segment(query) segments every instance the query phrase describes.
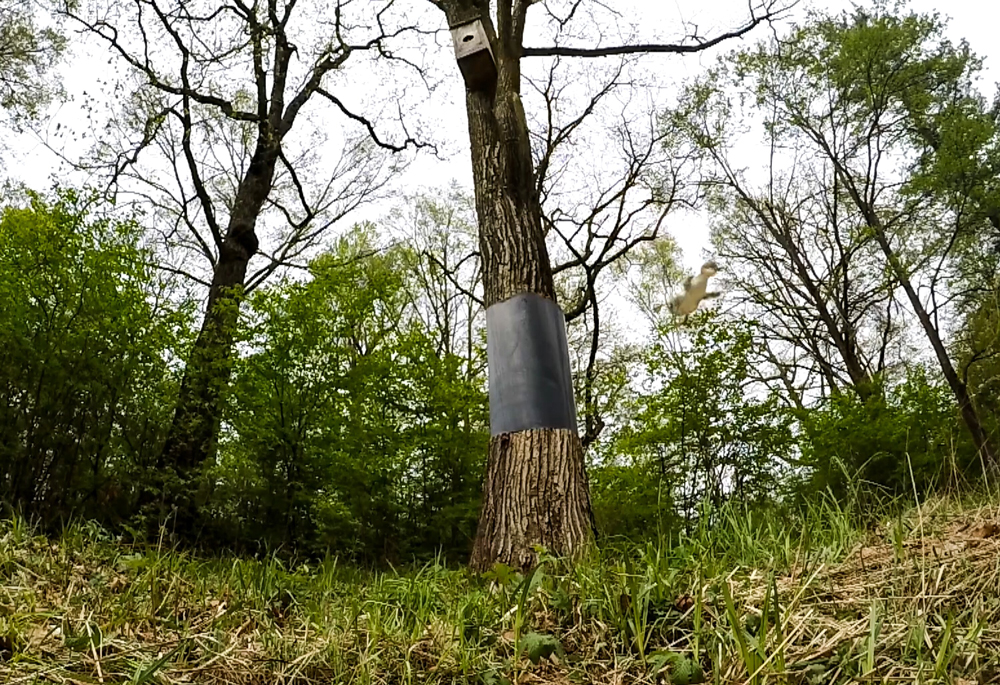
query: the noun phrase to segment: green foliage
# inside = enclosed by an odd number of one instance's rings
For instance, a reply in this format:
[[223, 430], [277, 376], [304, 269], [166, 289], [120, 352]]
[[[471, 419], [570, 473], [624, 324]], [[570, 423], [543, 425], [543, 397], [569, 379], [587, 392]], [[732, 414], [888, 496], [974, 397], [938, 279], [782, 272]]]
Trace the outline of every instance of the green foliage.
[[361, 560], [397, 559], [442, 549], [451, 556], [465, 556], [474, 530], [486, 443], [486, 398], [481, 378], [465, 376], [462, 359], [450, 354], [438, 355], [434, 337], [409, 313], [402, 247], [380, 252], [372, 248], [370, 236], [360, 231], [345, 238], [335, 250], [314, 260], [309, 282], [285, 281], [250, 297], [244, 355], [237, 364], [217, 478], [221, 484], [210, 500], [227, 538], [315, 553], [331, 550]]
[[657, 673], [666, 673], [666, 682], [672, 685], [692, 685], [705, 682], [705, 676], [702, 665], [689, 656], [681, 653], [664, 650], [660, 650], [652, 655], [649, 660], [653, 671]]
[[529, 632], [521, 638], [520, 645], [529, 660], [536, 665], [542, 660], [557, 654], [561, 651], [561, 645], [558, 639], [551, 635], [534, 632]]
[[[485, 383], [461, 357], [440, 352], [437, 334], [427, 330], [412, 310], [412, 256], [403, 248], [378, 251], [369, 233], [358, 230], [312, 262], [309, 281], [287, 280], [252, 295], [247, 304], [218, 459], [193, 484], [205, 529], [186, 536], [205, 544], [257, 551], [260, 547], [316, 556], [330, 550], [359, 560], [382, 561], [443, 552], [458, 559], [467, 554], [478, 513], [487, 421]], [[0, 316], [0, 499], [49, 523], [74, 515], [144, 529], [144, 513], [137, 509], [140, 491], [169, 483], [158, 463], [177, 381], [176, 356], [190, 340], [189, 317], [173, 303], [155, 275], [151, 256], [138, 246], [143, 230], [135, 223], [89, 218], [88, 199], [63, 191], [51, 203], [33, 195], [27, 208], [8, 207], [0, 219], [0, 297], [9, 304]]]
[[[719, 177], [737, 190], [713, 193], [713, 209], [721, 215], [727, 232], [717, 233], [720, 248], [745, 267], [737, 279], [746, 299], [791, 336], [774, 335], [769, 355], [787, 383], [808, 359], [806, 374], [822, 377], [818, 399], [809, 387], [789, 394], [801, 405], [821, 400], [820, 409], [799, 411], [805, 465], [811, 470], [803, 497], [828, 487], [840, 497], [857, 488], [856, 478], [889, 495], [922, 493], [948, 475], [974, 467], [965, 436], [954, 432], [959, 415], [978, 441], [989, 406], [988, 380], [969, 368], [993, 356], [989, 319], [996, 270], [997, 202], [998, 143], [996, 109], [987, 106], [972, 84], [982, 65], [965, 44], [948, 41], [940, 15], [911, 12], [902, 3], [878, 1], [840, 13], [817, 10], [783, 36], [737, 52], [686, 93], [672, 122], [686, 127], [693, 146], [714, 160]], [[759, 188], [727, 156], [741, 127], [763, 119], [763, 135], [773, 151], [768, 184]], [[952, 397], [897, 351], [912, 330], [920, 330], [934, 351]], [[957, 327], [960, 346], [944, 339], [945, 321], [973, 310], [984, 313], [981, 320]], [[859, 388], [878, 375], [871, 399], [833, 390], [846, 375]], [[743, 226], [755, 217], [771, 229], [736, 247], [728, 237], [751, 234]], [[974, 407], [959, 414], [969, 378], [980, 383]], [[788, 264], [772, 270], [774, 246], [790, 258]], [[906, 315], [894, 315], [899, 288], [905, 296]]]
[[964, 472], [979, 465], [964, 433], [960, 431], [953, 399], [946, 385], [931, 379], [919, 368], [910, 372], [905, 381], [890, 389], [879, 383], [866, 401], [851, 391], [835, 395], [818, 407], [802, 414], [802, 464], [810, 469], [801, 491], [802, 498], [827, 489], [843, 501], [853, 501], [863, 505], [870, 503], [873, 491], [881, 492], [881, 496], [922, 495], [955, 471]]
[[629, 293], [632, 300], [646, 318], [655, 320], [657, 311], [665, 311], [671, 293], [683, 280], [685, 275], [679, 266], [680, 250], [675, 240], [668, 237], [661, 237], [654, 241], [641, 244], [629, 251], [627, 255], [612, 265], [612, 273], [619, 278], [626, 278], [629, 282]]
[[[634, 460], [614, 450], [608, 461], [591, 467], [589, 471], [592, 504], [598, 529], [602, 535], [614, 537], [621, 536], [638, 539], [652, 537], [664, 532], [674, 530], [681, 525], [682, 518], [667, 486], [673, 481], [672, 474], [661, 472], [659, 455], [649, 458], [642, 456]], [[665, 451], [666, 445], [656, 448]]]
[[65, 190], [49, 201], [33, 194], [27, 207], [6, 207], [0, 219], [0, 341], [0, 500], [50, 521], [77, 513], [109, 521], [115, 512], [127, 512], [136, 486], [155, 462], [174, 382], [169, 359], [186, 330], [186, 322], [176, 309], [164, 304], [147, 255], [139, 247], [141, 228], [134, 223], [89, 218], [87, 199]]
[[975, 401], [991, 434], [996, 434], [1000, 415], [1000, 323], [1000, 289], [992, 287], [978, 293], [973, 309], [966, 315], [957, 344], [957, 363], [964, 373]]
[[[944, 41], [941, 20], [878, 3], [840, 15], [815, 14], [781, 41], [742, 52], [687, 92], [671, 122], [670, 145], [719, 150], [738, 143], [731, 121], [767, 111], [767, 135], [797, 159], [765, 189], [709, 183], [718, 241], [728, 244], [730, 275], [757, 259], [757, 293], [743, 286], [744, 300], [775, 319], [796, 320], [795, 336], [728, 314], [696, 314], [682, 329], [661, 325], [649, 341], [611, 345], [606, 321], [590, 375], [575, 369], [582, 416], [608, 417], [612, 427], [590, 447], [592, 502], [603, 535], [647, 540], [684, 556], [683, 564], [794, 564], [801, 544], [838, 556], [851, 541], [859, 507], [932, 491], [943, 477], [977, 468], [947, 388], [901, 359], [883, 360], [912, 332], [894, 289], [905, 275], [927, 276], [969, 324], [955, 348], [981, 412], [997, 409], [995, 255], [988, 252], [998, 220], [996, 113], [970, 87], [979, 63], [966, 47]], [[332, 554], [364, 563], [466, 555], [475, 526], [488, 437], [482, 309], [468, 294], [480, 286], [470, 200], [455, 194], [414, 204], [413, 247], [382, 248], [372, 228], [355, 230], [311, 263], [309, 274], [256, 291], [221, 318], [239, 330], [238, 354], [222, 361], [228, 390], [217, 459], [194, 479], [204, 530], [185, 533], [213, 547], [270, 553], [268, 565]], [[28, 207], [5, 209], [0, 225], [0, 445], [0, 493], [5, 503], [51, 521], [76, 515], [136, 525], [135, 492], [156, 472], [155, 494], [170, 481], [157, 463], [176, 381], [175, 363], [191, 337], [184, 311], [166, 297], [141, 245], [142, 226], [93, 218], [74, 193], [60, 193], [49, 203], [35, 196]], [[645, 568], [610, 556], [603, 559], [618, 576], [585, 594], [566, 577], [523, 578], [508, 659], [558, 663], [565, 640], [553, 625], [532, 625], [530, 606], [543, 593], [559, 623], [584, 612], [617, 632], [615, 649], [678, 683], [698, 679], [699, 659], [654, 645], [674, 596], [669, 564], [658, 557]], [[616, 276], [631, 283], [634, 302], [650, 321], [661, 321], [665, 296], [679, 281], [677, 244], [661, 237], [615, 265]], [[391, 578], [376, 603], [356, 597], [355, 616], [416, 635], [433, 612], [394, 615], [382, 600], [401, 597], [421, 608], [436, 606], [436, 585], [411, 586]], [[255, 596], [254, 610], [286, 612], [298, 588], [295, 573], [239, 563], [230, 579]], [[735, 596], [719, 611], [746, 666], [764, 667], [771, 655], [760, 646], [777, 624], [762, 618], [751, 631]], [[462, 644], [504, 640], [493, 609], [477, 596], [457, 607]], [[849, 390], [821, 398], [841, 381], [851, 345], [862, 368], [849, 382], [883, 374], [865, 401]], [[888, 279], [890, 261], [877, 247], [869, 211], [885, 214], [885, 231], [905, 269]], [[101, 624], [80, 624], [64, 645], [97, 652], [109, 634]], [[150, 575], [148, 613], [161, 619], [170, 613], [170, 592]], [[762, 333], [771, 334], [768, 362], [783, 372], [784, 389], [755, 367]], [[789, 230], [750, 234], [754, 208]], [[489, 576], [505, 599], [518, 573], [499, 567]], [[824, 262], [821, 244], [846, 238], [843, 262]], [[9, 653], [23, 648], [18, 627], [2, 625], [0, 639]], [[131, 669], [140, 681], [164, 665], [160, 656]], [[782, 243], [787, 263], [755, 250], [766, 242]], [[571, 330], [571, 342], [590, 340], [585, 326]], [[852, 200], [851, 182], [877, 207]], [[798, 409], [781, 405], [776, 388]], [[781, 290], [786, 299], [756, 297]], [[796, 268], [812, 279], [788, 277]]]
[[770, 500], [777, 481], [781, 459], [787, 458], [792, 447], [791, 417], [783, 412], [774, 395], [755, 395], [750, 376], [751, 327], [747, 324], [706, 315], [692, 331], [688, 348], [677, 352], [675, 330], [660, 327], [656, 341], [646, 349], [643, 367], [644, 389], [636, 394], [628, 409], [627, 424], [616, 434], [616, 460], [594, 470], [593, 481], [595, 509], [602, 528], [606, 533], [644, 536], [671, 531], [682, 519], [691, 520], [698, 505], [706, 501], [717, 507], [731, 497], [750, 504]]
[[[962, 40], [957, 45], [944, 36], [948, 24], [939, 14], [904, 11], [901, 4], [882, 1], [835, 16], [820, 16], [795, 37], [801, 48], [796, 66], [806, 65], [837, 94], [846, 113], [859, 122], [880, 120], [885, 128], [886, 146], [896, 139], [910, 143], [903, 195], [917, 202], [933, 197], [951, 212], [957, 238], [950, 247], [962, 262], [963, 280], [994, 273], [997, 255], [983, 253], [986, 245], [995, 253], [1000, 237], [1000, 143], [996, 105], [988, 103], [974, 85], [983, 63]], [[929, 228], [947, 238], [947, 230]]]
[[23, 116], [35, 116], [60, 88], [58, 83], [49, 80], [49, 72], [66, 47], [65, 38], [52, 26], [41, 25], [33, 3], [23, 2], [10, 2], [0, 6], [0, 75], [0, 106], [13, 116], [15, 123]]

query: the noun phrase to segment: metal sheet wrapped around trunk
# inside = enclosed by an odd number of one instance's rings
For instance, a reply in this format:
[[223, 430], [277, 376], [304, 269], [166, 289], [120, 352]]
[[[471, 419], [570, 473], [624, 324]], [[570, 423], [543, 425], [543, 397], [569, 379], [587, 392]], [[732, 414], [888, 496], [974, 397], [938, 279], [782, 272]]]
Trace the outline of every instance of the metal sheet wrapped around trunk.
[[543, 428], [577, 430], [577, 424], [571, 372], [567, 346], [564, 313], [554, 301], [532, 293], [524, 293], [490, 306], [486, 311], [491, 435]]

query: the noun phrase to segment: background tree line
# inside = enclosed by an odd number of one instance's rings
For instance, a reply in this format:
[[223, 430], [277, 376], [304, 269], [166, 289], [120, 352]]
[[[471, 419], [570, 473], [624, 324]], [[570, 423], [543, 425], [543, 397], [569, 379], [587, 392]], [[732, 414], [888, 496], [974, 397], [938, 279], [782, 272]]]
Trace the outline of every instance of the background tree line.
[[[189, 8], [179, 15], [146, 15], [186, 58], [178, 79], [163, 75], [149, 55], [83, 18], [147, 79], [130, 111], [146, 133], [133, 150], [95, 159], [135, 178], [138, 201], [117, 209], [102, 196], [64, 188], [43, 194], [10, 189], [0, 225], [0, 496], [5, 505], [53, 526], [80, 516], [141, 537], [166, 520], [173, 533], [205, 548], [278, 549], [310, 556], [329, 552], [372, 563], [436, 554], [464, 560], [475, 536], [489, 436], [481, 258], [472, 199], [457, 190], [409, 198], [383, 219], [335, 232], [349, 212], [378, 192], [394, 170], [384, 156], [417, 144], [373, 135], [346, 142], [344, 162], [306, 179], [310, 152], [275, 147], [310, 97], [348, 110], [320, 84], [323, 75], [364, 50], [382, 51], [396, 33], [318, 46], [301, 88], [261, 95], [291, 59], [288, 17], [246, 8], [232, 20], [244, 23], [254, 86], [226, 100], [206, 85], [226, 63], [186, 46], [205, 18]], [[593, 505], [600, 534], [639, 539], [712, 523], [712, 512], [733, 503], [759, 511], [792, 510], [820, 492], [863, 509], [880, 500], [980, 482], [995, 466], [997, 386], [998, 108], [972, 86], [981, 64], [966, 45], [947, 41], [942, 19], [880, 3], [840, 15], [817, 13], [773, 39], [730, 54], [684, 90], [647, 131], [632, 121], [618, 132], [627, 155], [605, 190], [573, 212], [546, 209], [544, 233], [566, 318]], [[663, 306], [680, 280], [676, 246], [660, 231], [666, 215], [682, 206], [707, 208], [727, 293], [721, 308], [677, 325]], [[571, 119], [534, 144], [541, 196], [558, 198], [558, 178], [545, 175], [579, 121]], [[149, 149], [171, 162], [179, 187], [121, 161]], [[742, 157], [749, 140], [762, 140], [772, 154], [763, 169]], [[27, 31], [46, 40], [24, 54], [62, 49], [56, 35]], [[8, 97], [3, 106], [28, 114], [28, 100]], [[191, 282], [213, 288], [206, 310]]]

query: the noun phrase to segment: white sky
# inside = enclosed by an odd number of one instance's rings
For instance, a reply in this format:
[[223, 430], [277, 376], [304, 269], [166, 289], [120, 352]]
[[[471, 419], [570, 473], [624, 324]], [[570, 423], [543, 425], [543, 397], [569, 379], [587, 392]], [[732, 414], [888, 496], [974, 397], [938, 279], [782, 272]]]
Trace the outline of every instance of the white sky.
[[[746, 16], [745, 0], [611, 0], [605, 5], [620, 12], [622, 25], [627, 22], [643, 41], [661, 40], [675, 43], [681, 36], [681, 19], [697, 24], [702, 35], [710, 35], [734, 26]], [[397, 184], [403, 192], [444, 187], [453, 179], [468, 188], [472, 184], [461, 80], [455, 67], [455, 76], [434, 94], [434, 113], [441, 125], [441, 130], [450, 132], [449, 158], [445, 162], [422, 156]], [[1000, 16], [1000, 4], [981, 0], [952, 0], [943, 9], [933, 0], [911, 0], [909, 7], [924, 12], [937, 10], [951, 19], [948, 32], [955, 42], [965, 37], [975, 52], [986, 60], [980, 88], [989, 96], [994, 90], [993, 84], [1000, 76], [1000, 47], [994, 35]], [[41, 141], [37, 135], [29, 133], [16, 138], [13, 143], [13, 156], [8, 158], [7, 174], [37, 189], [46, 189], [54, 178], [65, 178], [65, 171], [58, 159]], [[64, 83], [77, 100], [62, 106], [55, 114], [49, 126], [49, 136], [58, 123], [66, 122], [68, 126], [83, 119], [83, 111], [76, 105], [85, 99], [81, 94], [99, 92], [98, 79], [108, 77], [107, 53], [98, 49], [86, 57], [78, 56], [63, 67]], [[643, 67], [660, 76], [664, 89], [673, 89], [678, 82], [695, 75], [718, 54], [737, 45], [732, 42], [715, 51], [683, 56], [648, 56]], [[708, 245], [708, 227], [705, 218], [685, 216], [683, 226], [676, 220], [669, 225], [670, 231], [684, 252], [684, 265], [692, 270], [702, 262]], [[811, 4], [832, 10], [847, 9], [851, 4], [843, 0], [827, 2], [817, 0]], [[391, 202], [366, 210], [365, 215], [374, 218], [388, 211]], [[768, 28], [759, 28], [748, 40], [764, 37]], [[807, 4], [803, 3], [790, 16], [800, 19]], [[610, 33], [629, 32], [630, 26], [610, 27]], [[528, 36], [527, 45], [542, 45], [544, 41]], [[70, 143], [67, 154], [84, 151], [79, 144], [75, 150]], [[590, 162], [581, 157], [581, 165]], [[607, 44], [617, 42], [609, 37]]]

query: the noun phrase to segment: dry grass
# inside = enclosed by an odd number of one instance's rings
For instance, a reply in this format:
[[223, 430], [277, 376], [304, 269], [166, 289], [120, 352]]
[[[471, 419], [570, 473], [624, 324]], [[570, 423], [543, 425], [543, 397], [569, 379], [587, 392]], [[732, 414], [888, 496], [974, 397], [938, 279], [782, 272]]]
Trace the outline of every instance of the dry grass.
[[130, 549], [98, 531], [77, 526], [55, 541], [36, 535], [19, 520], [0, 523], [0, 683], [283, 683], [691, 683], [690, 671], [697, 663], [706, 682], [797, 683], [887, 682], [1000, 683], [1000, 510], [995, 503], [968, 509], [943, 498], [848, 540], [845, 525], [829, 525], [824, 548], [850, 550], [835, 557], [772, 535], [756, 548], [775, 551], [741, 563], [705, 551], [725, 548], [725, 523], [712, 533], [719, 539], [690, 539], [668, 546], [603, 553], [571, 569], [552, 559], [528, 579], [501, 569], [484, 579], [435, 563], [397, 573], [370, 573], [342, 567], [332, 560], [318, 566], [287, 568], [278, 560], [199, 559], [171, 551]]
[[[1000, 509], [986, 506], [959, 512], [945, 508], [943, 499], [919, 510], [896, 526], [915, 526], [905, 538], [890, 524], [865, 539], [841, 562], [812, 569], [798, 567], [776, 581], [787, 618], [784, 652], [787, 662], [831, 667], [823, 682], [836, 682], [843, 671], [879, 682], [932, 682], [935, 678], [947, 682], [1000, 682], [1000, 531]], [[746, 612], [758, 614], [763, 598], [759, 574], [750, 573], [745, 584], [750, 586], [745, 596]], [[851, 658], [838, 660], [837, 656], [871, 653], [867, 671], [858, 673]]]

